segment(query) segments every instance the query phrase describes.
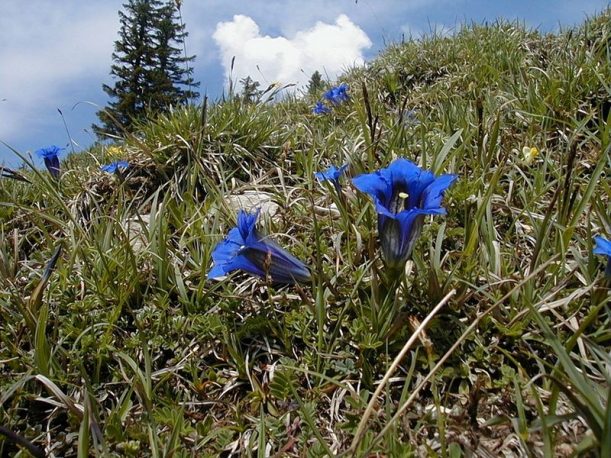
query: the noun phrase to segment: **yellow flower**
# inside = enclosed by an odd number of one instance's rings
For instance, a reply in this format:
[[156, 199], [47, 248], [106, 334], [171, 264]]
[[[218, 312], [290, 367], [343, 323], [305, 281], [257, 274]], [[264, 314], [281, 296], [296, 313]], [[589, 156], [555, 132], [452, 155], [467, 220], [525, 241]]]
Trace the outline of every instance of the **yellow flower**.
[[530, 165], [539, 154], [539, 152], [538, 148], [525, 146], [522, 150], [523, 156], [523, 161], [526, 165]]
[[112, 159], [121, 158], [125, 155], [125, 153], [121, 147], [112, 145], [114, 146], [112, 146], [108, 147], [106, 152], [107, 152], [108, 157]]

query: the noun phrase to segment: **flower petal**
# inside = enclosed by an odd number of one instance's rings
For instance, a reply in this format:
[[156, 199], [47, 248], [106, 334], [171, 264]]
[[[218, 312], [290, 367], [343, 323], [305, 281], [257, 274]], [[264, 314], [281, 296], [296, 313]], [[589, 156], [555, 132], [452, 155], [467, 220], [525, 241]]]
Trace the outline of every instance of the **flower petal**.
[[379, 227], [379, 233], [383, 257], [388, 267], [393, 268], [401, 267], [410, 256], [416, 241], [420, 233], [424, 219], [424, 215], [429, 214], [428, 210], [416, 209], [410, 209], [385, 220]]
[[426, 209], [431, 208], [440, 208], [442, 199], [445, 191], [452, 185], [457, 178], [457, 175], [447, 174], [438, 177], [423, 190], [421, 200], [421, 207]]
[[267, 273], [274, 282], [289, 284], [297, 282], [305, 283], [310, 281], [311, 275], [308, 267], [298, 259], [283, 249], [270, 239], [263, 239], [256, 244], [248, 247], [243, 250], [241, 255], [247, 259], [262, 272], [258, 275], [263, 276]]
[[55, 179], [59, 178], [60, 172], [60, 164], [59, 159], [57, 155], [54, 156], [44, 157], [43, 160], [46, 167], [50, 173]]
[[104, 165], [100, 167], [101, 170], [108, 173], [114, 173], [118, 171], [116, 170], [122, 171], [120, 170], [129, 168], [129, 164], [127, 161], [121, 160], [120, 161], [116, 161], [111, 163], [111, 164]]
[[311, 111], [315, 114], [323, 114], [330, 113], [331, 109], [323, 104], [320, 100]]
[[383, 206], [387, 206], [392, 196], [392, 177], [387, 169], [381, 169], [373, 173], [363, 174], [353, 178], [352, 181], [353, 185], [360, 191], [368, 194], [373, 198], [378, 200]]
[[310, 278], [310, 272], [308, 267], [272, 241], [267, 240], [260, 236], [256, 229], [256, 220], [260, 210], [252, 214], [239, 210], [237, 221], [237, 226], [230, 230], [226, 238], [219, 242], [212, 253], [213, 265], [208, 274], [208, 279], [214, 279], [236, 270], [241, 270], [260, 277], [265, 277], [268, 273], [273, 282], [278, 283], [292, 284], [296, 282], [308, 282]]
[[60, 152], [66, 148], [61, 148], [55, 145], [52, 145], [48, 147], [41, 148], [35, 151], [35, 154], [44, 159], [47, 158], [51, 159], [49, 158], [57, 157]]
[[315, 172], [315, 176], [320, 182], [328, 180], [333, 181], [337, 181], [344, 172], [348, 166], [348, 164], [345, 164], [337, 168], [333, 164], [326, 170], [322, 172]]
[[408, 196], [405, 208], [420, 207], [422, 191], [434, 181], [434, 174], [427, 170], [422, 169], [412, 162], [403, 158], [397, 158], [388, 168], [391, 175], [394, 188], [402, 188], [407, 192]]
[[237, 223], [237, 227], [245, 244], [253, 243], [257, 239], [255, 227], [256, 223], [260, 210], [259, 209], [254, 213], [249, 213], [242, 210], [238, 211]]
[[210, 270], [207, 275], [207, 278], [211, 280], [218, 279], [221, 277], [224, 277], [227, 273], [225, 270], [224, 265], [220, 264], [214, 264]]
[[601, 236], [596, 236], [594, 239], [596, 245], [593, 250], [594, 255], [595, 254], [601, 255], [605, 255], [611, 258], [611, 241], [606, 239]]
[[232, 228], [225, 239], [218, 243], [214, 250], [212, 254], [213, 259], [216, 260], [222, 261], [234, 256], [237, 255], [240, 249], [243, 245], [244, 241], [242, 237], [238, 228]]

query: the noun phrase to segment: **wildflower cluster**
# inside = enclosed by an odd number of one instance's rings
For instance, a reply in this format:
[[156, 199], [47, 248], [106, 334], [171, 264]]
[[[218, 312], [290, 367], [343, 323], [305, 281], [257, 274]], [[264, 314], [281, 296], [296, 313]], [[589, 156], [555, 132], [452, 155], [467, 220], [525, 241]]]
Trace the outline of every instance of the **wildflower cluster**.
[[[345, 82], [337, 86], [331, 88], [323, 94], [323, 97], [328, 104], [326, 104], [322, 101], [318, 101], [312, 110], [313, 114], [326, 114], [331, 112], [331, 107], [339, 105], [344, 102], [349, 100], [349, 96], [347, 92], [349, 88]], [[331, 106], [327, 105], [330, 104]]]
[[[409, 257], [423, 225], [425, 215], [445, 214], [446, 210], [441, 205], [443, 194], [456, 179], [456, 175], [443, 175], [435, 177], [433, 173], [422, 169], [407, 159], [399, 158], [388, 167], [369, 174], [363, 174], [351, 180], [358, 190], [370, 194], [375, 203], [378, 214], [378, 228], [383, 258], [389, 270], [393, 272], [402, 268]], [[236, 270], [241, 270], [260, 277], [268, 276], [276, 283], [288, 284], [310, 281], [310, 272], [307, 266], [271, 241], [261, 236], [255, 229], [258, 212], [252, 215], [239, 211], [237, 227], [233, 228], [225, 239], [218, 244], [212, 254], [213, 266], [208, 275], [209, 279], [216, 279]], [[331, 181], [338, 193], [342, 191], [338, 180], [349, 165], [345, 164], [338, 168], [333, 166], [322, 172], [317, 172], [314, 176], [320, 181]]]

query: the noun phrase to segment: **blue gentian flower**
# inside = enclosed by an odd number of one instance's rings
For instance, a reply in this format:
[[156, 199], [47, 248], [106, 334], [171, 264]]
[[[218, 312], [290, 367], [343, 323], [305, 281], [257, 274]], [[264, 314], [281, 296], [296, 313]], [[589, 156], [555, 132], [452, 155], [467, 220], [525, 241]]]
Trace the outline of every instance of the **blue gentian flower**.
[[61, 148], [55, 145], [38, 149], [35, 153], [44, 160], [44, 163], [47, 169], [53, 177], [53, 178], [58, 179], [60, 174], [60, 164], [58, 154], [65, 148]]
[[323, 94], [324, 98], [335, 105], [336, 105], [348, 100], [349, 98], [347, 91], [349, 88], [346, 83], [343, 83], [338, 86], [333, 87]]
[[419, 122], [416, 111], [412, 109], [408, 109], [410, 110], [405, 110], [401, 112], [400, 113], [400, 121], [405, 124], [409, 126], [414, 126], [419, 124]]
[[312, 110], [312, 113], [317, 115], [330, 113], [331, 109], [325, 105], [324, 105], [322, 101], [318, 101]]
[[593, 250], [594, 254], [602, 255], [607, 257], [607, 264], [605, 272], [606, 276], [611, 279], [611, 241], [606, 239], [601, 236], [595, 236], [594, 240], [596, 244]]
[[105, 172], [110, 173], [120, 172], [125, 170], [129, 167], [129, 163], [127, 161], [121, 160], [120, 161], [116, 161], [106, 165], [101, 166], [101, 170]]
[[448, 174], [436, 177], [431, 171], [421, 169], [414, 163], [404, 158], [400, 158], [391, 163], [388, 167], [369, 174], [365, 174], [355, 177], [352, 181], [356, 188], [362, 192], [370, 194], [374, 201], [378, 215], [378, 229], [381, 245], [383, 258], [389, 268], [394, 269], [402, 268], [404, 264], [410, 256], [415, 243], [419, 235], [426, 215], [446, 214], [446, 210], [440, 205], [446, 189], [456, 180], [457, 176]]
[[344, 164], [338, 168], [332, 165], [326, 170], [322, 172], [315, 172], [315, 177], [319, 182], [328, 181], [332, 183], [336, 190], [338, 194], [341, 194], [341, 187], [339, 183], [339, 178], [344, 172], [348, 166], [348, 164]]
[[306, 283], [311, 279], [309, 268], [302, 262], [284, 250], [271, 240], [260, 235], [255, 226], [259, 211], [252, 214], [240, 210], [237, 217], [237, 227], [232, 228], [225, 239], [219, 242], [212, 253], [213, 265], [207, 275], [208, 279], [216, 279], [236, 270], [242, 270], [256, 276], [263, 277], [269, 276], [273, 283], [283, 284]]

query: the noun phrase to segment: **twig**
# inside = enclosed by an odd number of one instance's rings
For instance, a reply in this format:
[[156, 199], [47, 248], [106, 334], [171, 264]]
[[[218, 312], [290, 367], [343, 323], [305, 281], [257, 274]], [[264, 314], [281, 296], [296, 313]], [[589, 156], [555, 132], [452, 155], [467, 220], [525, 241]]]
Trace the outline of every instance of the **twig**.
[[45, 451], [41, 448], [33, 444], [28, 440], [22, 436], [14, 432], [3, 426], [0, 426], [0, 434], [4, 435], [8, 440], [13, 442], [21, 446], [26, 448], [35, 458], [45, 458], [46, 456]]
[[452, 289], [435, 307], [422, 322], [414, 332], [395, 359], [380, 382], [367, 407], [360, 422], [349, 450], [354, 451], [358, 445], [365, 430], [366, 425], [377, 401], [378, 397], [406, 354], [430, 321], [437, 313], [449, 300], [457, 291]]

